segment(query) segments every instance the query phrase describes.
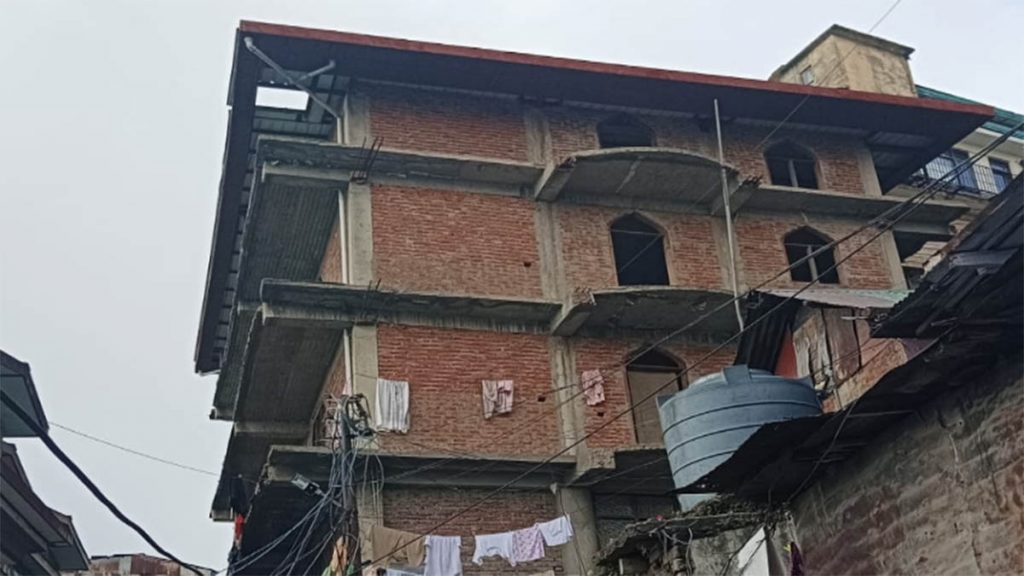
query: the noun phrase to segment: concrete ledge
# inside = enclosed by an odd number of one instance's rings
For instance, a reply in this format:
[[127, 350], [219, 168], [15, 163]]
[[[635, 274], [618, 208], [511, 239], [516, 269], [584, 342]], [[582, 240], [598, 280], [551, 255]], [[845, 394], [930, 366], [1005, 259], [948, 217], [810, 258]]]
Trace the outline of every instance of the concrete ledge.
[[[405, 151], [382, 148], [371, 165], [374, 178], [408, 180], [413, 179], [460, 184], [478, 184], [516, 191], [533, 186], [543, 172], [542, 167], [534, 164], [485, 158]], [[257, 164], [272, 166], [270, 174], [287, 175], [297, 178], [343, 178], [346, 183], [353, 173], [365, 170], [368, 150], [360, 146], [347, 146], [322, 141], [263, 135], [257, 141]]]
[[[591, 291], [587, 297], [566, 305], [552, 327], [553, 332], [560, 336], [571, 336], [581, 331], [624, 330], [652, 331], [659, 332], [680, 327], [695, 321], [732, 299], [731, 293], [722, 291], [659, 286], [633, 286]], [[687, 332], [716, 334], [721, 333], [733, 333], [738, 328], [732, 308], [724, 307], [700, 322]]]
[[[769, 185], [760, 185], [742, 205], [742, 211], [784, 211], [790, 213], [803, 212], [838, 217], [847, 217], [860, 219], [877, 217], [905, 200], [899, 198], [870, 196]], [[900, 223], [904, 225], [925, 224], [944, 227], [948, 234], [948, 224], [969, 210], [969, 206], [959, 202], [939, 200], [932, 200], [916, 208]]]
[[473, 328], [496, 328], [517, 331], [546, 332], [551, 321], [559, 311], [560, 306], [556, 302], [530, 299], [498, 298], [426, 293], [411, 293], [377, 289], [369, 286], [298, 282], [266, 279], [261, 288], [261, 298], [267, 308], [287, 311], [289, 323], [311, 326], [319, 324], [387, 321], [400, 323]]
[[[534, 199], [553, 202], [564, 195], [589, 197], [604, 196], [670, 201], [699, 202], [706, 191], [721, 184], [718, 161], [697, 153], [676, 148], [636, 147], [580, 151], [570, 156], [557, 166], [549, 166], [534, 188]], [[738, 170], [726, 165], [730, 178], [734, 180]]]

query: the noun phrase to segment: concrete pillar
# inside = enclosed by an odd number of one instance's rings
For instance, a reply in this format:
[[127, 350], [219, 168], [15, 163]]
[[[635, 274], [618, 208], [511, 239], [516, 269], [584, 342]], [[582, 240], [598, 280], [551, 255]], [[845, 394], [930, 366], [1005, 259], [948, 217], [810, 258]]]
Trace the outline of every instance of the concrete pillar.
[[585, 575], [593, 573], [594, 569], [594, 560], [599, 548], [596, 522], [590, 490], [586, 488], [575, 488], [555, 486], [556, 505], [560, 514], [568, 515], [574, 530], [574, 539], [562, 547], [562, 559], [566, 574], [570, 576]]
[[[356, 394], [363, 394], [366, 398], [372, 417], [375, 408], [376, 390], [376, 384], [378, 373], [377, 327], [373, 325], [356, 325], [351, 328], [352, 338], [352, 367], [351, 372], [353, 380], [352, 390]], [[368, 439], [357, 439], [359, 449], [368, 448]]]
[[[549, 340], [549, 352], [551, 361], [552, 377], [552, 384], [554, 391], [553, 401], [558, 403], [557, 418], [562, 442], [560, 447], [564, 448], [573, 444], [584, 435], [584, 412], [582, 396], [577, 394], [579, 377], [576, 370], [573, 354], [567, 339], [553, 336]], [[577, 449], [573, 448], [568, 453], [576, 455]]]
[[542, 109], [534, 107], [527, 107], [524, 113], [524, 119], [526, 126], [526, 134], [527, 154], [530, 162], [536, 164], [546, 164], [552, 161], [552, 152], [549, 123]]
[[[711, 217], [711, 229], [722, 279], [722, 288], [731, 288], [732, 269], [728, 246], [728, 232], [724, 218]], [[741, 242], [737, 232], [735, 249], [737, 284], [741, 293], [748, 289], [744, 276], [744, 271], [740, 248]]]
[[867, 148], [862, 148], [857, 150], [857, 159], [863, 188], [867, 196], [881, 197], [883, 195], [871, 153]]
[[568, 301], [568, 291], [566, 284], [562, 259], [560, 236], [558, 226], [557, 205], [547, 202], [535, 202], [535, 232], [538, 249], [538, 254], [542, 293], [545, 298], [564, 302]]
[[351, 183], [346, 192], [346, 234], [347, 258], [349, 269], [349, 283], [358, 286], [367, 286], [374, 280], [373, 259], [373, 238], [371, 186], [367, 184]]
[[896, 243], [893, 231], [886, 231], [877, 240], [882, 250], [883, 255], [889, 267], [892, 284], [892, 289], [907, 289], [908, 287], [905, 276], [903, 272], [902, 264]]
[[373, 139], [370, 120], [370, 103], [367, 95], [351, 91], [346, 94], [342, 107], [342, 111], [344, 122], [342, 143], [351, 146], [369, 145]]

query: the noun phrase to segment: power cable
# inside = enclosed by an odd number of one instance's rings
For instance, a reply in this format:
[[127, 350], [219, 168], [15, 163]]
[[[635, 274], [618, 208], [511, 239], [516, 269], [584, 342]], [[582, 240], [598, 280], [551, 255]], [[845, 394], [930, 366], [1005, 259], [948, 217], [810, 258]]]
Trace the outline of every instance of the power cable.
[[[804, 292], [819, 282], [822, 276], [817, 276], [763, 315], [752, 322], [680, 373], [673, 376], [657, 388], [578, 439], [489, 493], [429, 529], [426, 533], [431, 533], [484, 504], [498, 494], [514, 485], [520, 480], [535, 472], [607, 427], [612, 423], [635, 410], [638, 405], [654, 397], [684, 374], [711, 357], [717, 352], [767, 318]], [[834, 270], [866, 247], [938, 193], [939, 189], [931, 185], [918, 194], [897, 205], [908, 208], [880, 227], [877, 233], [831, 265], [823, 274]], [[977, 160], [1008, 137], [1009, 133], [991, 143], [968, 160], [962, 162], [947, 174], [962, 172], [965, 167], [972, 167]], [[374, 559], [373, 564], [412, 544], [424, 536], [420, 535], [418, 539], [412, 539], [381, 557]], [[922, 198], [920, 204], [913, 203]]]
[[8, 396], [6, 392], [0, 391], [0, 401], [28, 426], [50, 451], [116, 518], [139, 534], [151, 547], [169, 559], [199, 576], [203, 576], [195, 566], [184, 562], [158, 544], [147, 531], [125, 515], [61, 449], [50, 437], [47, 431], [43, 429], [15, 402]]
[[70, 433], [107, 446], [113, 448], [150, 460], [182, 469], [214, 477], [220, 477], [219, 473], [179, 463], [159, 457], [114, 443], [103, 439], [57, 423], [50, 419], [49, 424], [54, 427]]

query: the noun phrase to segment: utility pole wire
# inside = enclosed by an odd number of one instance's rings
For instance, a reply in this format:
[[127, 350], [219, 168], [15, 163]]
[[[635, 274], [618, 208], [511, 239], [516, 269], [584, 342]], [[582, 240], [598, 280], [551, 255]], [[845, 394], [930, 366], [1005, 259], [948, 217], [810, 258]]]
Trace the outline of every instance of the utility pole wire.
[[4, 392], [0, 390], [0, 401], [6, 406], [32, 430], [49, 450], [109, 511], [123, 523], [131, 528], [138, 534], [155, 550], [169, 559], [199, 576], [204, 575], [192, 565], [184, 562], [158, 544], [148, 532], [124, 514], [61, 449], [37, 423], [15, 402]]
[[52, 420], [48, 422], [51, 426], [90, 440], [137, 456], [168, 465], [214, 477], [220, 477], [219, 473], [183, 464], [155, 456], [102, 439], [80, 431], [57, 423]]

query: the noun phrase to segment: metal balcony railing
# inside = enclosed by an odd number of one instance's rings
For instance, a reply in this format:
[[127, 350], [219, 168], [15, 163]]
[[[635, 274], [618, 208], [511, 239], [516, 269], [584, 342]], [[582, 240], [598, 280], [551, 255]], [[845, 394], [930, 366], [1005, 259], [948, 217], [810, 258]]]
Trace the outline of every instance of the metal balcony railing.
[[[953, 179], [947, 179], [941, 190], [952, 193], [961, 193], [985, 198], [993, 196], [999, 193], [1009, 184], [1010, 178], [1002, 172], [995, 172], [990, 167], [976, 164], [970, 170], [966, 170]], [[921, 170], [914, 173], [908, 180], [909, 185], [917, 187], [923, 187], [941, 179], [958, 165], [951, 158], [940, 157], [934, 159]]]

